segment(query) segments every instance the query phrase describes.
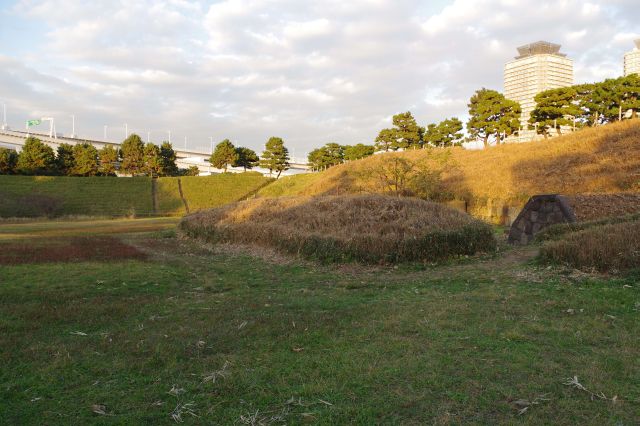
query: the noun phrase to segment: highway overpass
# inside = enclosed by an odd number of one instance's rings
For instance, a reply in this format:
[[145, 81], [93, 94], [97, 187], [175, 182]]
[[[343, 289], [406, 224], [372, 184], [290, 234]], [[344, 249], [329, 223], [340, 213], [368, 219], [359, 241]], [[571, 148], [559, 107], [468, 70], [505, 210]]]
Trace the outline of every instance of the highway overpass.
[[[25, 143], [26, 138], [30, 135], [36, 137], [49, 146], [56, 150], [60, 144], [65, 143], [72, 145], [84, 143], [89, 143], [98, 149], [108, 146], [118, 149], [121, 143], [65, 137], [63, 136], [52, 137], [48, 134], [9, 130], [0, 130], [0, 146], [11, 148], [19, 151]], [[173, 147], [177, 158], [176, 162], [179, 168], [188, 168], [191, 166], [198, 166], [201, 175], [207, 175], [213, 173], [220, 173], [224, 170], [213, 168], [208, 161], [211, 154], [210, 152], [180, 149]], [[289, 169], [281, 174], [284, 175], [290, 175], [294, 174], [305, 173], [309, 171], [309, 167], [306, 163], [292, 162]], [[252, 170], [268, 175], [270, 171], [260, 168], [256, 168]], [[245, 171], [241, 168], [229, 168], [228, 171], [237, 173]]]

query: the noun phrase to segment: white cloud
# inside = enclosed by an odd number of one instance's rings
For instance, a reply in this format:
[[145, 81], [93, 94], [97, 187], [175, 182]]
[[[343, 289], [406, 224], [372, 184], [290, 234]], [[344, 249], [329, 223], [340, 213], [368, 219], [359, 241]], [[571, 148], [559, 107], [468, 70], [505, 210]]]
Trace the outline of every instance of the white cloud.
[[260, 149], [269, 136], [281, 135], [298, 155], [330, 140], [345, 143], [371, 142], [393, 114], [410, 109], [422, 125], [453, 116], [464, 117], [468, 98], [480, 87], [502, 88], [503, 64], [514, 56], [519, 45], [543, 39], [563, 44], [563, 50], [575, 61], [577, 81], [589, 81], [617, 76], [621, 71], [623, 53], [633, 47], [632, 40], [639, 37], [640, 10], [634, 0], [616, 0], [605, 3], [574, 0], [454, 0], [427, 13], [421, 0], [321, 0], [314, 2], [283, 0], [158, 1], [152, 0], [83, 1], [79, 0], [19, 0], [10, 12], [41, 30], [36, 34], [10, 33], [13, 40], [38, 37], [23, 53], [0, 57], [0, 95], [8, 104], [14, 124], [38, 114], [60, 117], [59, 129], [64, 131], [69, 114], [76, 114], [79, 134], [100, 138], [104, 124], [114, 127], [125, 125], [164, 138], [170, 128], [174, 140], [182, 141], [186, 134], [193, 147], [208, 148], [210, 135]]
[[330, 22], [326, 19], [318, 19], [304, 22], [291, 22], [285, 25], [283, 32], [286, 37], [291, 38], [303, 38], [327, 35], [332, 29]]

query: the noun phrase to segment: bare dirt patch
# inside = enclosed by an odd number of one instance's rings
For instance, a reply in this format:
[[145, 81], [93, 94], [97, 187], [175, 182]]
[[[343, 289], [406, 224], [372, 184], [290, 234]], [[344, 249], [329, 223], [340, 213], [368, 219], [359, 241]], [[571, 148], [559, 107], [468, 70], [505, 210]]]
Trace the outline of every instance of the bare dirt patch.
[[146, 254], [134, 247], [117, 238], [104, 236], [92, 236], [90, 237], [78, 237], [58, 238], [43, 240], [22, 240], [3, 243], [0, 247], [0, 265], [13, 265], [39, 263], [95, 261], [105, 261], [135, 259], [141, 260], [146, 258]]

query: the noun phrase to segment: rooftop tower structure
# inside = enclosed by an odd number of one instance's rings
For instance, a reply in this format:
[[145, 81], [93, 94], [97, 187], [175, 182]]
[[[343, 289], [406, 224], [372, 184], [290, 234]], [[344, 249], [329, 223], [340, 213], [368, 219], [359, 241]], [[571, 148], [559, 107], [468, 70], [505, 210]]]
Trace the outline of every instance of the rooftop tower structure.
[[624, 55], [624, 76], [628, 76], [635, 73], [640, 75], [640, 38], [634, 41], [636, 46], [632, 51], [628, 52]]
[[[573, 66], [573, 61], [560, 52], [561, 45], [544, 41], [541, 41], [518, 47], [519, 55], [505, 65], [504, 76], [504, 94], [506, 98], [518, 102], [522, 109], [521, 123], [523, 130], [527, 128], [530, 115], [536, 105], [534, 99], [537, 94], [546, 90], [574, 85]], [[529, 140], [534, 137], [534, 131], [528, 132], [526, 130], [520, 133], [520, 139]]]

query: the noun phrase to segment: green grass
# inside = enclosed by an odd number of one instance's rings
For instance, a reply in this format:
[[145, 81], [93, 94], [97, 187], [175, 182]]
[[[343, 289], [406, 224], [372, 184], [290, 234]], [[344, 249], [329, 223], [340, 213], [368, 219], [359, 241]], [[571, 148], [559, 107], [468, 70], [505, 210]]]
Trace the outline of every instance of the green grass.
[[156, 180], [157, 202], [158, 203], [157, 207], [160, 212], [167, 215], [184, 215], [186, 211], [184, 203], [180, 196], [179, 187], [179, 178], [172, 178], [160, 178]]
[[276, 181], [264, 187], [258, 191], [258, 196], [267, 197], [293, 196], [302, 194], [307, 186], [316, 181], [321, 175], [318, 173], [309, 173], [305, 174], [299, 174], [282, 177]]
[[218, 175], [203, 177], [161, 178], [156, 180], [156, 195], [157, 205], [154, 211], [152, 180], [146, 177], [124, 178], [98, 177], [54, 177], [0, 176], [0, 217], [54, 217], [74, 215], [108, 217], [170, 215], [182, 215], [187, 212], [179, 191], [179, 180], [182, 184], [183, 195], [191, 211], [215, 207], [245, 198], [253, 194], [272, 180], [256, 173]]
[[[93, 262], [0, 267], [0, 424], [174, 424], [171, 415], [177, 405], [191, 403], [197, 418], [183, 412], [184, 424], [234, 424], [254, 414], [259, 419], [281, 416], [286, 423], [343, 424], [636, 424], [640, 414], [639, 277], [611, 278], [569, 273], [522, 263], [530, 256], [520, 248], [492, 257], [432, 268], [410, 265], [393, 268], [331, 268], [297, 262], [274, 264], [241, 255], [214, 254], [166, 235], [123, 236], [124, 240], [151, 253], [146, 261]], [[618, 399], [617, 403], [592, 398], [586, 393], [562, 383], [574, 375], [589, 389]], [[517, 400], [531, 400], [545, 396], [520, 416]], [[106, 416], [91, 412], [94, 404], [106, 406]]]
[[0, 176], [0, 217], [25, 217], [74, 215], [97, 216], [122, 216], [137, 215], [144, 216], [153, 214], [153, 207], [151, 195], [151, 179], [143, 177], [129, 178], [94, 177], [79, 178], [75, 177]]
[[266, 177], [256, 172], [249, 172], [240, 174], [223, 174], [205, 177], [181, 177], [182, 189], [188, 204], [191, 212], [203, 209], [217, 207], [232, 202], [241, 200], [254, 193], [272, 181], [272, 179]]

